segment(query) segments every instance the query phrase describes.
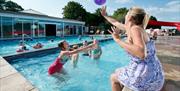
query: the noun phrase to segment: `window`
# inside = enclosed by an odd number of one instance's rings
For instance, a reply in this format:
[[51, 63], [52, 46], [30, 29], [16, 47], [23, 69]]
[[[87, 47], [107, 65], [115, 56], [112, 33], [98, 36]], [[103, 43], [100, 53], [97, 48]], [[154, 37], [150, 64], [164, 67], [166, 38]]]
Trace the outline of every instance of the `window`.
[[64, 35], [70, 35], [70, 25], [67, 25], [66, 23], [64, 30]]
[[15, 37], [22, 37], [22, 32], [23, 34], [22, 27], [22, 21], [15, 21], [14, 28], [14, 34], [13, 32], [14, 36]]
[[2, 23], [3, 37], [6, 38], [12, 38], [12, 33], [13, 35], [12, 29], [13, 27], [12, 18], [8, 17], [2, 17]]
[[41, 23], [39, 23], [39, 37], [44, 37], [45, 35], [45, 24]]
[[56, 31], [57, 36], [62, 36], [63, 34], [63, 26], [64, 25], [60, 24], [58, 25], [57, 26], [57, 33]]
[[1, 27], [2, 29], [1, 24], [1, 15], [0, 17], [0, 38], [2, 38], [2, 30]]
[[81, 35], [82, 35], [82, 30], [83, 32], [82, 27], [83, 26], [78, 26], [78, 34]]
[[23, 32], [25, 35], [25, 37], [32, 37], [32, 27], [31, 29], [32, 25], [32, 21], [24, 21], [23, 24]]
[[33, 29], [34, 27], [34, 32], [35, 36], [33, 37], [38, 37], [39, 32], [38, 29], [39, 31], [38, 22], [34, 22]]

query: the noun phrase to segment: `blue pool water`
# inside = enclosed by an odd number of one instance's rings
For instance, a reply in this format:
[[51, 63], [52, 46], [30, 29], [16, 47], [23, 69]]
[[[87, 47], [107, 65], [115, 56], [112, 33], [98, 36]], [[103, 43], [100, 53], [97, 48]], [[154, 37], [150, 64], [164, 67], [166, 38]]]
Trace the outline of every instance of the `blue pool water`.
[[[29, 41], [31, 40], [26, 41], [26, 45], [28, 49], [32, 50], [36, 50], [31, 47], [36, 44], [38, 42], [42, 43], [44, 46], [43, 48], [56, 47], [58, 42], [61, 40], [66, 40], [71, 44], [83, 42], [85, 40], [89, 41], [92, 39], [89, 37], [84, 37], [86, 36], [82, 37], [82, 40], [79, 40], [78, 37], [66, 37], [62, 38], [58, 37], [49, 37], [37, 39], [32, 40], [34, 41]], [[4, 41], [0, 41], [0, 56], [2, 56], [12, 54], [16, 54], [16, 49], [17, 51], [18, 45], [20, 40], [8, 40]], [[96, 39], [101, 39], [104, 37], [98, 36], [93, 37]], [[55, 42], [50, 42], [51, 39], [55, 40], [53, 41]]]
[[48, 75], [47, 71], [50, 64], [55, 60], [58, 55], [58, 53], [52, 54], [43, 54], [35, 57], [29, 58], [24, 58], [13, 60], [12, 65], [34, 85], [41, 91], [111, 91], [111, 87], [109, 79], [111, 73], [113, 73], [115, 69], [126, 65], [129, 63], [129, 59], [126, 54], [124, 50], [117, 45], [114, 41], [108, 41], [101, 44], [103, 52], [103, 53], [100, 60], [93, 60], [87, 57], [88, 56], [83, 56], [80, 54], [78, 65], [78, 67], [74, 69], [72, 66], [70, 61], [67, 62], [64, 66], [65, 69], [67, 74], [62, 75], [62, 74], [58, 77], [53, 77]]

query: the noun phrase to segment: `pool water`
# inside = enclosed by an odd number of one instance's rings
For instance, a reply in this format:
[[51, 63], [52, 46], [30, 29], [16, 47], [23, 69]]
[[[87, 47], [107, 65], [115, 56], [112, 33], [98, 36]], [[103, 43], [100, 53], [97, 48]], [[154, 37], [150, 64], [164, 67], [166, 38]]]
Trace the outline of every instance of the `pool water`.
[[[37, 49], [33, 49], [32, 46], [33, 46], [38, 42], [42, 43], [44, 45], [43, 48], [45, 48], [56, 47], [58, 42], [62, 40], [66, 40], [71, 44], [83, 42], [85, 40], [89, 41], [92, 40], [90, 37], [86, 37], [84, 36], [83, 35], [82, 40], [78, 40], [80, 39], [76, 36], [77, 37], [66, 37], [62, 38], [58, 37], [49, 37], [37, 39], [33, 39], [33, 41], [30, 41], [30, 38], [27, 42], [26, 40], [25, 43], [28, 49], [31, 50], [35, 50]], [[10, 54], [14, 54], [18, 53], [15, 51], [18, 49], [18, 45], [20, 40], [7, 40], [5, 41], [0, 41], [0, 56], [8, 55]], [[104, 37], [98, 36], [94, 36], [95, 39], [101, 39]], [[51, 39], [55, 40], [53, 41], [55, 42], [50, 42]]]
[[24, 58], [13, 60], [12, 65], [34, 85], [41, 91], [111, 91], [111, 87], [109, 78], [111, 73], [113, 73], [116, 68], [122, 67], [128, 64], [129, 63], [129, 59], [125, 51], [121, 48], [113, 41], [106, 41], [108, 42], [101, 43], [102, 49], [103, 52], [101, 57], [100, 60], [93, 60], [86, 56], [82, 56], [80, 53], [80, 55], [78, 63], [78, 67], [74, 69], [72, 66], [70, 61], [67, 62], [64, 66], [64, 68], [66, 72], [66, 74], [62, 74], [57, 77], [53, 77], [48, 75], [47, 71], [50, 64], [55, 60], [58, 55], [58, 53], [52, 54], [43, 54], [35, 57], [29, 58]]

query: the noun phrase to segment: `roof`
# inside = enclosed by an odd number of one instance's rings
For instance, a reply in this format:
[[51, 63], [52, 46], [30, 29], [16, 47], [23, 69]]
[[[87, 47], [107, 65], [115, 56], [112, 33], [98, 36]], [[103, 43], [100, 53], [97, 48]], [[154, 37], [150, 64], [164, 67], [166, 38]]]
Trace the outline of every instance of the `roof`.
[[0, 13], [11, 14], [16, 15], [20, 16], [18, 15], [29, 16], [37, 17], [46, 18], [55, 19], [59, 20], [63, 20], [67, 22], [68, 21], [77, 22], [83, 24], [85, 24], [85, 22], [71, 19], [66, 19], [58, 17], [50, 16], [47, 15], [37, 11], [30, 9], [28, 10], [27, 10], [19, 12], [5, 11], [0, 10]]
[[42, 15], [47, 15], [45, 14], [40, 12], [32, 9], [28, 9], [26, 10], [20, 11], [20, 12], [33, 14]]

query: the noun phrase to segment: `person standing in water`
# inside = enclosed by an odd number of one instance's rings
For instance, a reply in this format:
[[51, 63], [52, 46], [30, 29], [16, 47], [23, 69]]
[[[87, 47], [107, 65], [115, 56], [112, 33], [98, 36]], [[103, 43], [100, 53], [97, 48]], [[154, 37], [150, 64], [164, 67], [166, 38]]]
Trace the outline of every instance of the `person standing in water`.
[[[83, 56], [89, 56], [89, 50], [87, 50], [83, 52]], [[88, 46], [88, 42], [86, 40], [83, 42], [83, 46], [82, 47]]]
[[95, 60], [101, 59], [100, 58], [100, 57], [102, 54], [102, 50], [100, 45], [99, 44], [98, 42], [97, 44], [97, 48], [90, 51], [89, 55], [90, 57], [91, 58]]
[[[77, 66], [78, 61], [79, 57], [79, 54], [77, 52], [76, 54], [72, 54], [71, 57], [71, 62], [73, 66], [73, 68], [76, 68]], [[78, 49], [78, 45], [73, 45], [73, 47], [71, 51]]]
[[[123, 89], [123, 85], [124, 86], [134, 91], [160, 91], [163, 86], [164, 82], [164, 74], [161, 63], [160, 62], [156, 55], [156, 51], [154, 41], [150, 40], [147, 33], [144, 30], [146, 27], [149, 20], [148, 16], [144, 10], [138, 7], [134, 7], [130, 8], [126, 16], [125, 17], [125, 24], [123, 24], [112, 18], [108, 16], [107, 15], [106, 11], [106, 7], [102, 7], [101, 12], [102, 16], [113, 25], [116, 26], [111, 28], [113, 30], [108, 32], [112, 33], [111, 34], [115, 42], [126, 51], [130, 58], [130, 62], [126, 67], [115, 70], [117, 71], [111, 75], [111, 79], [112, 91], [120, 91]], [[127, 40], [123, 41], [119, 35], [119, 30], [125, 30], [127, 34]]]
[[79, 48], [71, 51], [69, 50], [69, 46], [68, 41], [67, 43], [64, 39], [64, 41], [61, 41], [58, 45], [58, 46], [61, 50], [61, 53], [60, 51], [59, 55], [56, 60], [52, 63], [48, 69], [48, 74], [51, 75], [56, 74], [54, 73], [59, 73], [63, 72], [63, 65], [69, 60], [71, 55], [76, 54], [80, 52], [86, 51], [87, 50], [91, 50], [97, 47], [97, 42], [95, 39], [92, 44], [82, 47]]

